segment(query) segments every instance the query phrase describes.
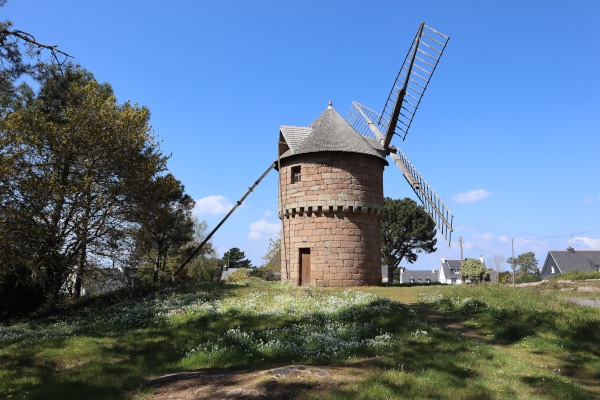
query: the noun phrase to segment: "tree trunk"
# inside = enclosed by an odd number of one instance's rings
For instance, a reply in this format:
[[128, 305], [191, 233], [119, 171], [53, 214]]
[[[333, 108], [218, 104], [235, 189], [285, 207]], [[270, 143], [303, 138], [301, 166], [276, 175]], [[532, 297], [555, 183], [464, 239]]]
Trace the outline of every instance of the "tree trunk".
[[388, 283], [393, 283], [394, 279], [393, 278], [394, 272], [394, 268], [392, 266], [388, 266]]
[[82, 281], [84, 274], [84, 270], [86, 258], [86, 245], [84, 241], [78, 257], [78, 261], [75, 270], [75, 280], [73, 290], [73, 298], [80, 298], [82, 293]]
[[155, 263], [153, 271], [153, 283], [158, 283], [158, 277], [160, 265], [160, 254], [161, 253], [157, 252]]

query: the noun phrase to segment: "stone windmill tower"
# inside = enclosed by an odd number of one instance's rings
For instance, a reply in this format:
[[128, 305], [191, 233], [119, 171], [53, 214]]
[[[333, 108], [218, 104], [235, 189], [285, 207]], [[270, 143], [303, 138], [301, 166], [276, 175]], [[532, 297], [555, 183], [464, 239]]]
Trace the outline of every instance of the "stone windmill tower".
[[387, 164], [385, 150], [379, 142], [361, 135], [332, 107], [331, 101], [326, 110], [308, 127], [284, 126], [280, 127], [278, 164], [279, 174], [279, 207], [282, 224], [281, 246], [282, 280], [296, 285], [339, 286], [374, 285], [381, 282], [381, 220], [384, 207], [383, 188], [383, 170]]
[[282, 281], [298, 285], [333, 286], [351, 286], [381, 284], [381, 226], [384, 208], [383, 173], [388, 155], [393, 159], [449, 244], [453, 215], [402, 152], [390, 143], [394, 135], [405, 139], [415, 113], [449, 38], [422, 23], [403, 63], [381, 115], [354, 101], [346, 119], [340, 116], [331, 105], [308, 127], [280, 126], [277, 168], [279, 172], [279, 215], [282, 221], [281, 248], [281, 271]]

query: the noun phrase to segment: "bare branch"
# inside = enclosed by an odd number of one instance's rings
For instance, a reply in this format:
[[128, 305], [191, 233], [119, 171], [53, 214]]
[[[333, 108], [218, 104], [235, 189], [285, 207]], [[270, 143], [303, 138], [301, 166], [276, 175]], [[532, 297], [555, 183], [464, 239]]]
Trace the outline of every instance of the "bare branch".
[[[29, 49], [32, 53], [36, 47], [37, 49], [36, 55], [40, 55], [41, 49], [45, 49], [49, 51], [52, 55], [52, 57], [58, 64], [63, 65], [67, 58], [72, 58], [72, 56], [63, 51], [59, 49], [57, 45], [48, 45], [38, 42], [32, 34], [19, 30], [7, 30], [3, 33], [6, 35], [11, 35], [23, 41], [29, 45]], [[65, 59], [62, 62], [59, 58], [59, 55]]]

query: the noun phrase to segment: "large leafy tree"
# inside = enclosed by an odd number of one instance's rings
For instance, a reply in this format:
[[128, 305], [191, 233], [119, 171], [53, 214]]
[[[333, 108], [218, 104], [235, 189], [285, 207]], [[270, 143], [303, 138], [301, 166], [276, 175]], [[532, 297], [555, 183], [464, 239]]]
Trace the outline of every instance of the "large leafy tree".
[[393, 282], [393, 274], [403, 260], [413, 264], [417, 259], [419, 253], [430, 253], [436, 251], [436, 234], [435, 223], [423, 208], [410, 198], [396, 200], [386, 197], [384, 215], [381, 229], [382, 237], [382, 255], [383, 261], [388, 267], [388, 282]]
[[539, 277], [538, 261], [535, 257], [535, 252], [527, 252], [519, 255], [516, 258], [510, 257], [507, 259], [507, 263], [511, 264], [511, 266], [515, 265], [516, 273], [520, 278], [524, 278], [528, 276]]
[[161, 273], [175, 272], [175, 263], [190, 251], [194, 242], [195, 228], [195, 222], [191, 214], [194, 202], [190, 196], [185, 194], [183, 185], [171, 174], [157, 177], [142, 190], [138, 192], [139, 197], [135, 203], [137, 207], [134, 213], [134, 220], [139, 224], [133, 234], [136, 245], [136, 251], [134, 255], [138, 257], [143, 265], [151, 264], [152, 276], [152, 281], [158, 284]]
[[490, 275], [487, 269], [483, 263], [479, 260], [473, 259], [466, 259], [462, 262], [461, 271], [461, 275], [464, 280], [468, 280], [476, 284], [486, 281], [490, 281]]
[[[126, 228], [134, 192], [142, 187], [146, 187], [151, 178], [166, 168], [166, 158], [160, 152], [149, 125], [149, 110], [128, 103], [118, 104], [109, 85], [97, 83], [90, 73], [70, 64], [64, 71], [49, 65], [40, 76], [41, 88], [37, 97], [19, 102], [20, 106], [9, 109], [0, 121], [0, 207], [5, 217], [0, 233], [4, 235], [15, 229], [29, 232], [12, 242], [17, 248], [29, 250], [29, 257], [25, 268], [30, 279], [43, 287], [46, 295], [55, 301], [68, 274], [76, 267], [77, 278], [80, 282], [89, 252], [100, 252]], [[11, 263], [6, 259], [1, 268]]]

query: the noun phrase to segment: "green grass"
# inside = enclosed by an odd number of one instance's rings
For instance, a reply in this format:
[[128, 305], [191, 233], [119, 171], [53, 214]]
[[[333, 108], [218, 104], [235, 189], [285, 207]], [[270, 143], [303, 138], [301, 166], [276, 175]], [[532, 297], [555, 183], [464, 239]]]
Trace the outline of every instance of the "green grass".
[[551, 276], [550, 280], [581, 280], [596, 279], [600, 279], [600, 272], [580, 271], [574, 271], [576, 272], [571, 272], [552, 277]]
[[[253, 283], [247, 286], [202, 285], [175, 290], [164, 290], [139, 300], [98, 307], [93, 304], [64, 316], [17, 322], [0, 326], [0, 398], [122, 399], [143, 398], [150, 391], [142, 385], [149, 378], [179, 371], [212, 368], [233, 368], [251, 371], [292, 364], [316, 365], [343, 368], [355, 377], [340, 385], [303, 391], [300, 398], [327, 399], [592, 399], [600, 397], [600, 310], [589, 307], [580, 307], [565, 301], [560, 291], [492, 286], [371, 287], [352, 290], [330, 289], [300, 289], [278, 284]], [[477, 331], [481, 339], [473, 339], [426, 319], [416, 308], [429, 309]]]

